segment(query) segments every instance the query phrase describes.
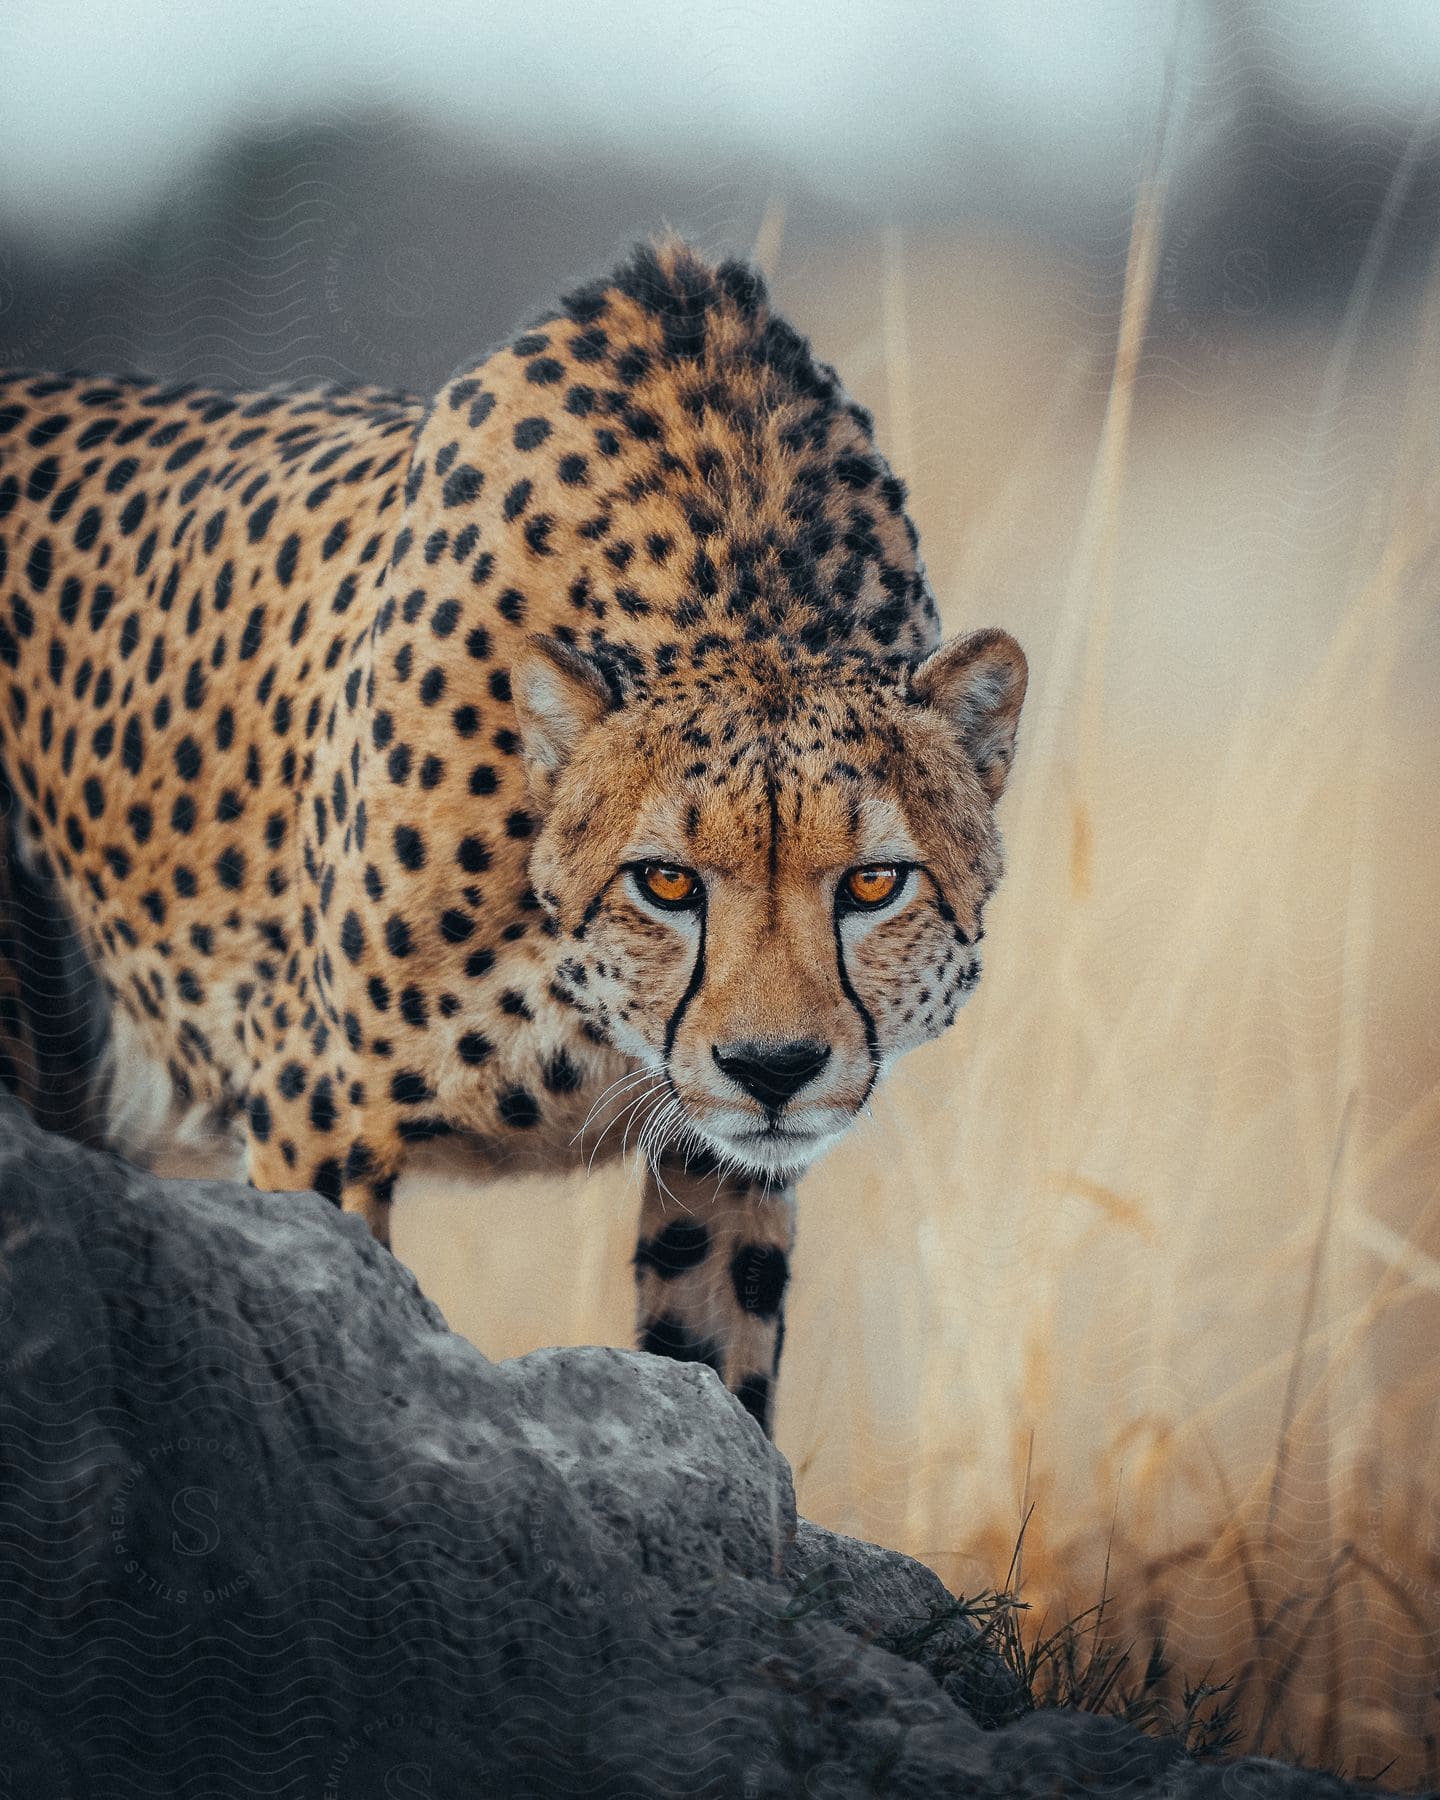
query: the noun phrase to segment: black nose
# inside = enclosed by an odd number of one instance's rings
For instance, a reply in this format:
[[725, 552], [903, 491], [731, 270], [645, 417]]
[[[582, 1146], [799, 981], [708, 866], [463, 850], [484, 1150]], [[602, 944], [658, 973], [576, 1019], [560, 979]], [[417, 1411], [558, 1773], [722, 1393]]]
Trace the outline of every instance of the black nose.
[[712, 1056], [722, 1072], [736, 1081], [767, 1110], [779, 1110], [798, 1091], [816, 1077], [829, 1059], [831, 1048], [807, 1041], [797, 1041], [770, 1048], [752, 1043], [735, 1044], [723, 1051], [717, 1046], [712, 1046]]

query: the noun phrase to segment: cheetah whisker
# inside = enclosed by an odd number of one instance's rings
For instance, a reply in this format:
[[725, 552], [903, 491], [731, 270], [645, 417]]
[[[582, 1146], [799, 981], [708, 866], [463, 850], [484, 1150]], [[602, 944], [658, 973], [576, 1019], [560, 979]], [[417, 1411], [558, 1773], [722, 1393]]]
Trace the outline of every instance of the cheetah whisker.
[[659, 1086], [658, 1082], [653, 1082], [648, 1087], [633, 1096], [616, 1116], [607, 1122], [597, 1137], [587, 1163], [587, 1172], [591, 1171], [607, 1134], [623, 1120], [626, 1124], [620, 1152], [621, 1158], [625, 1155], [629, 1132], [633, 1125], [637, 1109], [643, 1106], [655, 1096]]
[[653, 1079], [663, 1074], [663, 1070], [651, 1065], [642, 1065], [637, 1069], [627, 1071], [606, 1087], [593, 1103], [579, 1129], [571, 1139], [572, 1145], [582, 1140], [597, 1112], [613, 1095], [617, 1097], [622, 1091], [647, 1079]]

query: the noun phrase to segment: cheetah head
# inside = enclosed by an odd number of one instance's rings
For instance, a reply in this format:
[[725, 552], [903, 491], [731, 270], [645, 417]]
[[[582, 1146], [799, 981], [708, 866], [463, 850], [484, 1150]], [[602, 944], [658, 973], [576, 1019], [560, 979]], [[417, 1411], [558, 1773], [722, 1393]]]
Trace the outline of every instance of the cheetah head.
[[982, 909], [1001, 872], [994, 808], [1009, 769], [1028, 672], [1021, 648], [1005, 633], [989, 629], [949, 641], [916, 665], [895, 667], [853, 649], [812, 654], [765, 644], [736, 648], [632, 691], [574, 646], [534, 637], [514, 669], [515, 699], [531, 783], [544, 821], [531, 860], [532, 881], [565, 941], [559, 976], [567, 995], [606, 1037], [652, 1072], [653, 1146], [669, 1142], [770, 1179], [792, 1178], [844, 1132], [895, 1058], [946, 1028], [978, 979]]

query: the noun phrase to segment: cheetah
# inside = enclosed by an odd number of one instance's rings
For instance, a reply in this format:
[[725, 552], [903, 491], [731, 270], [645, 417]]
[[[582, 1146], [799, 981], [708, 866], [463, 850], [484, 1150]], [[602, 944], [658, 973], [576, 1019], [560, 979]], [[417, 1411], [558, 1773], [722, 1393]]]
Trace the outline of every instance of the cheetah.
[[[422, 1144], [453, 1135], [480, 1177], [523, 1141], [548, 1166], [614, 1153], [634, 1126], [645, 1172], [634, 1270], [640, 1347], [712, 1367], [764, 1431], [771, 1432], [799, 1175], [846, 1130], [900, 1054], [945, 1030], [979, 978], [983, 910], [1002, 870], [995, 811], [1013, 756], [1027, 662], [1011, 636], [991, 628], [944, 641], [901, 484], [873, 445], [873, 420], [771, 305], [758, 273], [669, 239], [644, 245], [424, 399], [360, 386], [236, 394], [142, 379], [24, 373], [0, 377], [0, 726], [16, 880], [46, 884], [83, 945], [109, 1012], [108, 1140], [127, 1146], [123, 1098], [138, 1067], [161, 1071], [166, 1099], [232, 1133], [254, 1186], [319, 1192], [387, 1239], [396, 1178]], [[14, 1066], [47, 1022], [17, 1030], [12, 992], [0, 981], [0, 1031]]]

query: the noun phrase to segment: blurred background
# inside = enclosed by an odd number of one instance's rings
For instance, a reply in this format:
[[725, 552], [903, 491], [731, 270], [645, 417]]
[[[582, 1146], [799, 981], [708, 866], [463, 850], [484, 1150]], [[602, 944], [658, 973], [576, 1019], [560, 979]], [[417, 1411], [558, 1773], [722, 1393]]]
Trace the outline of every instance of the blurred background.
[[[1034, 670], [1016, 775], [1002, 807], [1010, 869], [989, 917], [987, 977], [952, 1033], [904, 1063], [857, 1133], [806, 1179], [778, 1433], [809, 1517], [925, 1557], [958, 1593], [1019, 1581], [1037, 1628], [1107, 1599], [1105, 1627], [1143, 1659], [1163, 1632], [1178, 1706], [1185, 1681], [1230, 1682], [1247, 1744], [1400, 1784], [1440, 1779], [1440, 1009], [1439, 609], [1440, 11], [1428, 0], [1109, 0], [768, 0], [767, 4], [409, 2], [365, 11], [334, 0], [54, 5], [10, 0], [0, 15], [0, 364], [129, 370], [236, 385], [351, 377], [423, 391], [638, 236], [666, 225], [764, 265], [776, 299], [877, 416], [881, 444], [906, 480], [948, 630], [997, 623], [1021, 637]], [[628, 1341], [635, 1179], [618, 1167], [584, 1180], [525, 1176], [484, 1191], [436, 1178], [402, 1186], [396, 1245], [455, 1325], [495, 1357], [554, 1342]]]

